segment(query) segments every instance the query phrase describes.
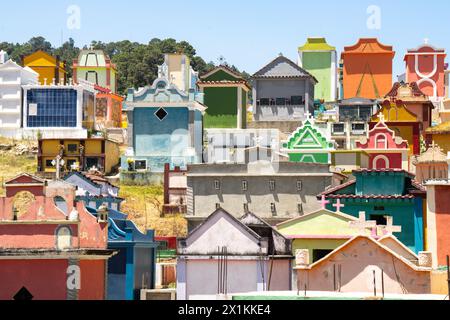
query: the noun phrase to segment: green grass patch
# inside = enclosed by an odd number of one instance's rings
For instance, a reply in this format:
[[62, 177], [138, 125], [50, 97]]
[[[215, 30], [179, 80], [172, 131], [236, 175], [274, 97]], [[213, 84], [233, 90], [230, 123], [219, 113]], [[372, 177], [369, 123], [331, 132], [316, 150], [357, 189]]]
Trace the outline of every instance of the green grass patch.
[[209, 115], [205, 115], [204, 120], [204, 127], [207, 128], [236, 128], [237, 126], [237, 116], [235, 115], [219, 115], [215, 116]]

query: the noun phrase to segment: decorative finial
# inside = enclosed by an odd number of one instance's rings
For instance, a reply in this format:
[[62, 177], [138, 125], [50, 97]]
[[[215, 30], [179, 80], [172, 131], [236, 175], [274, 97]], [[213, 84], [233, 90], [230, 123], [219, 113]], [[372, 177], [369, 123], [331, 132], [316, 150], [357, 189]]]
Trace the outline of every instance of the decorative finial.
[[424, 39], [424, 44], [428, 45], [429, 41], [429, 39], [427, 38]]
[[377, 117], [378, 117], [380, 122], [383, 123], [385, 122], [385, 118], [383, 113], [379, 113]]
[[227, 65], [226, 64], [226, 60], [224, 56], [222, 55], [218, 58], [219, 66]]

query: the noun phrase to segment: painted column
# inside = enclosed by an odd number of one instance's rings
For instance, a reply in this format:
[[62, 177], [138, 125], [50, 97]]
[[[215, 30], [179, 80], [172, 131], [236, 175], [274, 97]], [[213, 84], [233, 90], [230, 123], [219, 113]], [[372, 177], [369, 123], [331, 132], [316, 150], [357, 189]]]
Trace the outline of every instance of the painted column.
[[438, 265], [437, 246], [438, 241], [437, 239], [436, 216], [436, 199], [435, 186], [429, 184], [427, 187], [427, 217], [426, 215], [427, 221], [426, 223], [427, 227], [427, 241], [426, 239], [427, 246], [426, 250], [432, 253], [432, 267], [437, 269]]
[[80, 86], [77, 90], [76, 88], [77, 94], [77, 127], [78, 129], [82, 129], [83, 127], [82, 123], [83, 119], [83, 90]]
[[133, 150], [136, 150], [136, 147], [134, 143], [134, 130], [133, 126], [134, 114], [134, 109], [132, 109], [127, 111], [128, 126], [127, 127], [128, 145], [128, 146], [133, 148]]
[[414, 233], [416, 253], [417, 253], [424, 250], [424, 246], [423, 225], [423, 202], [422, 198], [415, 198], [414, 201]]
[[[123, 249], [126, 250], [126, 267], [125, 288], [125, 299], [128, 300], [134, 300], [134, 251], [134, 247], [127, 247]], [[128, 233], [127, 231], [127, 235], [128, 237]]]
[[266, 291], [267, 285], [267, 280], [268, 282], [267, 275], [266, 261], [264, 257], [264, 260], [258, 259], [257, 259], [255, 264], [256, 268], [257, 278], [257, 292], [261, 292]]
[[239, 87], [237, 87], [238, 92], [237, 97], [237, 127], [238, 129], [242, 129], [243, 128], [242, 119], [242, 102], [243, 104], [242, 89]]
[[177, 259], [176, 271], [177, 277], [177, 285], [176, 290], [177, 296], [177, 300], [186, 300], [188, 299], [187, 294], [187, 288], [186, 281], [187, 277], [186, 272], [187, 263], [186, 259]]
[[[310, 111], [309, 104], [310, 97], [309, 95], [310, 85], [308, 80], [305, 80], [305, 113]], [[306, 119], [305, 116], [304, 119]]]
[[252, 91], [253, 105], [253, 119], [254, 121], [258, 121], [260, 120], [257, 115], [258, 110], [257, 109], [257, 81], [255, 81], [254, 84]]
[[331, 54], [331, 86], [330, 101], [336, 101], [337, 95], [336, 97], [337, 85], [337, 70], [336, 66], [337, 62], [337, 53], [336, 51], [332, 51]]

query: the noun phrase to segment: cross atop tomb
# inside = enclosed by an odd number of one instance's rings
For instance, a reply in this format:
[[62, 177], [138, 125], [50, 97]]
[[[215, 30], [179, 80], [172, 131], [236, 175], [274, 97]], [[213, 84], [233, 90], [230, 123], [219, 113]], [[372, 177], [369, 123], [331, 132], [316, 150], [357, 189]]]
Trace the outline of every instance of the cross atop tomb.
[[309, 111], [308, 109], [305, 113], [306, 120], [310, 120], [313, 118], [311, 117], [312, 115]]
[[336, 208], [336, 212], [339, 213], [341, 213], [341, 208], [345, 207], [345, 205], [343, 204], [341, 204], [341, 200], [339, 199], [338, 198], [336, 204], [331, 205], [335, 208]]
[[385, 122], [385, 118], [383, 113], [380, 112], [377, 117], [378, 117], [380, 122], [383, 123]]
[[323, 194], [320, 202], [322, 207], [322, 209], [326, 209], [326, 205], [330, 203], [330, 201], [328, 200], [326, 200], [326, 196], [324, 195]]
[[428, 38], [424, 38], [424, 44], [428, 45], [429, 41], [429, 39]]
[[356, 229], [358, 229], [358, 234], [361, 235], [366, 235], [366, 230], [369, 228], [373, 230], [376, 226], [376, 221], [367, 221], [366, 218], [366, 213], [364, 212], [360, 212], [359, 215], [359, 219], [356, 221], [351, 221], [350, 223], [350, 227]]
[[386, 219], [387, 223], [383, 231], [384, 235], [391, 235], [394, 233], [398, 233], [402, 231], [402, 227], [400, 226], [394, 226], [393, 221], [393, 217], [391, 216], [387, 216]]

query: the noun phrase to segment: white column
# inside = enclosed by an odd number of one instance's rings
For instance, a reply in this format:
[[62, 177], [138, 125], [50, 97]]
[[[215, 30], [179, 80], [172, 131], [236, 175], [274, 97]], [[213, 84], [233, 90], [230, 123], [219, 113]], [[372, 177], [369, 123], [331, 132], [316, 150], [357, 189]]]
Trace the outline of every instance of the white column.
[[187, 280], [186, 267], [187, 261], [184, 259], [178, 259], [177, 262], [176, 272], [177, 274], [177, 286], [176, 290], [177, 296], [177, 300], [187, 300]]
[[77, 93], [77, 128], [81, 129], [83, 126], [82, 127], [83, 115], [83, 90], [80, 86], [80, 88], [76, 89]]
[[242, 98], [243, 100], [242, 93], [242, 89], [239, 87], [237, 87], [238, 92], [237, 93], [237, 127], [238, 129], [242, 129], [243, 128], [242, 117], [242, 102], [243, 104]]
[[258, 110], [257, 109], [257, 81], [255, 81], [254, 84], [252, 91], [253, 105], [253, 119], [255, 122], [256, 115]]

